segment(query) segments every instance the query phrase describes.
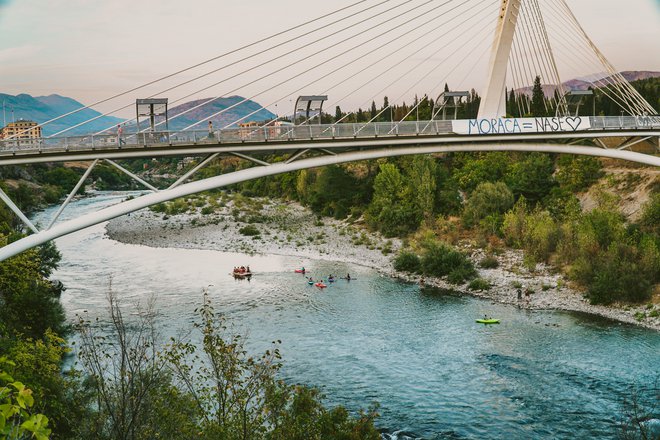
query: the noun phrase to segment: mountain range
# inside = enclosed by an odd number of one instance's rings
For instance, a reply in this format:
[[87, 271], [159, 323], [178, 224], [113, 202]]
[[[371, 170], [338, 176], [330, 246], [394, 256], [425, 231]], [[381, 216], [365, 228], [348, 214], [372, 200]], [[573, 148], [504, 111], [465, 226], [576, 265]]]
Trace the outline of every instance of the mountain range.
[[[32, 120], [41, 123], [85, 106], [74, 99], [54, 94], [47, 96], [40, 96], [34, 97], [27, 94], [21, 94], [14, 96], [0, 93], [0, 102], [3, 107], [3, 118], [0, 122], [4, 125], [4, 121], [9, 122], [20, 119]], [[60, 131], [100, 115], [100, 113], [92, 109], [85, 109], [49, 124], [43, 127], [44, 136], [52, 135]], [[117, 124], [121, 119], [114, 117], [104, 116], [90, 123], [67, 132], [72, 135], [98, 131]]]
[[[602, 82], [604, 84], [611, 76], [603, 74], [598, 75], [593, 75], [589, 77], [578, 78], [567, 81], [563, 83], [564, 87], [569, 90], [575, 90], [580, 91], [587, 90], [591, 87], [594, 87], [593, 82], [597, 85]], [[628, 82], [630, 82], [652, 78], [660, 77], [660, 72], [652, 71], [625, 71], [620, 73]], [[550, 96], [554, 94], [555, 86], [548, 84], [543, 84], [543, 89], [546, 96]], [[518, 93], [523, 93], [531, 95], [532, 91], [532, 85], [515, 90]]]
[[[170, 130], [180, 130], [230, 107], [233, 107], [222, 114], [211, 118], [214, 128], [221, 128], [237, 120], [245, 117], [244, 121], [260, 121], [275, 118], [274, 114], [263, 108], [256, 102], [237, 96], [231, 96], [225, 98], [215, 99], [207, 104], [195, 109], [199, 105], [213, 98], [208, 98], [191, 101], [178, 105], [168, 109]], [[0, 122], [22, 119], [31, 120], [41, 123], [83, 107], [83, 104], [71, 98], [55, 94], [35, 97], [27, 94], [11, 95], [0, 93], [0, 102], [3, 106], [4, 113]], [[123, 119], [110, 116], [103, 116], [98, 112], [92, 109], [85, 109], [48, 124], [43, 127], [44, 136], [49, 136], [67, 128], [97, 117], [98, 119], [71, 130], [62, 135], [75, 135], [92, 133], [107, 129], [121, 123]], [[208, 122], [204, 122], [192, 128], [205, 130]], [[130, 124], [125, 131], [131, 131], [134, 124]], [[175, 116], [188, 110], [188, 112], [179, 117]], [[146, 128], [142, 121], [141, 128]]]
[[[262, 108], [257, 102], [238, 96], [232, 96], [221, 98], [207, 98], [190, 101], [169, 108], [169, 130], [179, 130], [190, 127], [197, 121], [205, 121], [191, 128], [202, 130], [207, 128], [207, 117], [212, 121], [214, 129], [222, 128], [240, 119], [244, 122], [269, 120], [275, 117], [274, 113]], [[27, 94], [11, 95], [0, 93], [0, 102], [2, 102], [4, 113], [1, 122], [22, 119], [32, 120], [41, 123], [85, 106], [74, 99], [55, 94], [35, 97]], [[65, 133], [71, 135], [94, 133], [115, 126], [124, 120], [113, 116], [103, 116], [95, 110], [88, 108], [43, 126], [43, 135], [48, 136], [93, 118], [99, 118]], [[590, 80], [595, 82], [602, 81], [607, 76], [601, 75], [587, 78], [577, 78], [565, 82], [564, 86], [571, 90], [585, 90], [592, 86]], [[626, 80], [631, 81], [660, 77], [660, 72], [646, 71], [626, 71], [621, 73]], [[555, 85], [543, 85], [544, 91], [549, 96], [554, 93]], [[515, 90], [519, 93], [531, 93], [532, 86]], [[134, 123], [128, 125], [126, 131], [132, 131], [136, 128]], [[146, 129], [146, 120], [140, 127]]]

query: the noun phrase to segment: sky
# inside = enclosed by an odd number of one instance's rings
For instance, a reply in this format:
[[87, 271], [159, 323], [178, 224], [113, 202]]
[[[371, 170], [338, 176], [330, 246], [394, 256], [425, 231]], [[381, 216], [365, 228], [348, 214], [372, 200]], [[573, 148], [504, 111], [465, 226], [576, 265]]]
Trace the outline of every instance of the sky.
[[[357, 0], [306, 0], [253, 0], [239, 1], [189, 0], [185, 2], [167, 0], [0, 0], [0, 93], [43, 95], [55, 93], [71, 97], [88, 104], [136, 86], [348, 5]], [[285, 64], [285, 57], [275, 60], [265, 69], [243, 73], [241, 65], [230, 67], [193, 85], [164, 94], [174, 100], [205, 86], [210, 88], [191, 97], [237, 94], [255, 99], [277, 113], [283, 113], [282, 107], [289, 107], [299, 93], [316, 94], [326, 91], [335, 98], [347, 97], [340, 101], [343, 108], [366, 107], [374, 96], [389, 95], [391, 101], [413, 101], [415, 94], [431, 93], [444, 80], [456, 88], [475, 88], [479, 91], [484, 83], [488, 52], [458, 47], [460, 39], [449, 43], [422, 41], [427, 34], [421, 31], [419, 37], [403, 33], [400, 42], [408, 35], [420, 43], [418, 48], [411, 44], [391, 64], [407, 54], [410, 58], [383, 77], [369, 81], [368, 71], [363, 83], [356, 73], [354, 84], [345, 83], [334, 88], [330, 77], [298, 92], [295, 86], [303, 85], [309, 77], [302, 75], [280, 88], [265, 92], [269, 87], [293, 77], [292, 71], [286, 71], [251, 85], [242, 86], [259, 78], [259, 72], [274, 72]], [[566, 0], [581, 24], [597, 46], [619, 70], [660, 70], [660, 0]], [[435, 59], [440, 67], [424, 78], [424, 69], [390, 85], [390, 80], [418, 62], [430, 67]], [[188, 72], [179, 78], [193, 79], [195, 74], [222, 67], [241, 58], [229, 56], [198, 70]], [[328, 61], [318, 73], [341, 67], [339, 46], [323, 54]], [[357, 63], [342, 71], [349, 77], [369, 62], [381, 60], [385, 54], [375, 52], [363, 56], [362, 64]], [[173, 80], [158, 88], [145, 89], [125, 96], [126, 102], [154, 93], [178, 82]], [[407, 6], [422, 5], [424, 0], [409, 0], [408, 4], [381, 16], [390, 17], [392, 27]], [[580, 71], [575, 62], [562, 68], [562, 79], [595, 72]], [[478, 27], [475, 23], [456, 27], [465, 39], [478, 33]], [[310, 62], [300, 62], [294, 70], [299, 73], [314, 63], [312, 47], [301, 50], [302, 56], [310, 55]], [[494, 0], [492, 10], [486, 8], [484, 24], [494, 24], [498, 2]], [[110, 101], [98, 107], [108, 112], [121, 106]], [[487, 34], [479, 41], [486, 50], [493, 40]], [[214, 88], [209, 85], [233, 74], [237, 76]], [[457, 14], [447, 23], [448, 27], [460, 22]], [[450, 53], [449, 48], [456, 48], [455, 58], [442, 58]], [[360, 8], [375, 4], [380, 0], [367, 0]], [[475, 6], [491, 4], [485, 0], [476, 0]], [[116, 114], [130, 115], [131, 109], [123, 109]], [[448, 47], [436, 54], [430, 50], [443, 46]], [[276, 56], [286, 53], [283, 48], [272, 52]], [[571, 50], [567, 42], [558, 52]], [[298, 48], [301, 41], [309, 42], [310, 36], [296, 42]], [[341, 41], [337, 38], [329, 38], [325, 43]], [[373, 34], [364, 30], [363, 40]], [[428, 7], [441, 0], [430, 0]], [[390, 5], [405, 1], [391, 0]], [[387, 38], [381, 36], [374, 44]], [[384, 59], [381, 72], [387, 64]], [[470, 14], [477, 16], [474, 8]]]

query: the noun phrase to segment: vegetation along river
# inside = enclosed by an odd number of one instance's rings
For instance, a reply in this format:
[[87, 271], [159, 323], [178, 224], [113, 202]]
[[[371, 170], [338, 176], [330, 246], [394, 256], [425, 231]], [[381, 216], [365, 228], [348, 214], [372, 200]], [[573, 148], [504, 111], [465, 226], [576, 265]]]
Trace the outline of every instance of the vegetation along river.
[[[416, 285], [405, 284], [383, 277], [372, 269], [325, 261], [278, 256], [251, 256], [208, 251], [153, 248], [118, 243], [105, 237], [105, 226], [101, 224], [56, 241], [64, 259], [54, 276], [68, 287], [61, 297], [70, 320], [86, 309], [92, 315], [106, 314], [106, 294], [111, 276], [114, 290], [126, 308], [155, 294], [159, 325], [164, 337], [188, 332], [196, 316], [194, 309], [201, 304], [203, 288], [208, 288], [216, 309], [226, 313], [237, 330], [249, 334], [249, 348], [263, 350], [274, 340], [281, 339], [285, 380], [322, 388], [329, 404], [342, 404], [351, 409], [365, 408], [373, 401], [381, 403], [378, 426], [388, 431], [387, 438], [511, 439], [552, 438], [616, 438], [616, 424], [623, 412], [622, 402], [637, 385], [650, 400], [660, 375], [660, 333], [589, 316], [555, 312], [533, 312], [447, 292], [422, 290]], [[68, 206], [64, 217], [99, 209], [122, 199], [127, 194], [101, 193]], [[302, 276], [292, 271], [303, 264], [316, 277], [350, 272], [353, 281], [339, 280], [322, 291], [307, 284]], [[251, 281], [236, 281], [228, 274], [234, 265], [250, 265], [255, 274]], [[502, 319], [500, 325], [484, 326], [474, 322], [485, 314]], [[34, 216], [43, 225], [55, 210], [51, 209]]]

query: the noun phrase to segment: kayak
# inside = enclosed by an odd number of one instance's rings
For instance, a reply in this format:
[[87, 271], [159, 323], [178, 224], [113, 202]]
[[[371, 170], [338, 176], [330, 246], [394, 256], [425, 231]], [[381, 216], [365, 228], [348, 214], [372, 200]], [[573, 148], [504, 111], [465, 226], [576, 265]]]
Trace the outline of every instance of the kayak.
[[312, 281], [308, 281], [309, 286], [310, 285], [314, 285], [314, 282]]
[[476, 321], [477, 323], [488, 324], [499, 324], [501, 320], [497, 319], [477, 319]]
[[307, 271], [308, 270], [297, 269], [296, 268], [294, 272], [297, 273], [306, 273]]
[[326, 284], [319, 282], [317, 283], [314, 284], [314, 285], [319, 288], [326, 288], [327, 286]]
[[328, 279], [328, 282], [333, 283], [335, 280], [336, 279]]

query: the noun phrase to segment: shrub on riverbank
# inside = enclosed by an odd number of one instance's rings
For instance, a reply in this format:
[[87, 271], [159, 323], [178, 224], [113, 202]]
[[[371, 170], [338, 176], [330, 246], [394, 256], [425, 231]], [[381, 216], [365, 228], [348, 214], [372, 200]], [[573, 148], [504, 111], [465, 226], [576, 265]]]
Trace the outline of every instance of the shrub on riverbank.
[[246, 236], [258, 236], [261, 234], [258, 228], [251, 224], [249, 224], [239, 229], [239, 233]]
[[476, 277], [477, 273], [472, 262], [466, 255], [447, 244], [428, 237], [419, 244], [421, 256], [411, 250], [402, 250], [394, 261], [395, 269], [411, 273], [420, 273], [427, 276], [440, 277], [447, 277], [448, 282], [455, 284], [461, 284]]
[[405, 250], [402, 250], [397, 256], [394, 261], [394, 266], [395, 270], [399, 271], [412, 273], [416, 273], [420, 272], [421, 264], [419, 256], [413, 252]]
[[471, 290], [489, 290], [491, 286], [489, 282], [486, 280], [482, 278], [476, 278], [469, 283], [468, 288]]
[[549, 212], [536, 208], [530, 211], [522, 200], [505, 215], [503, 227], [504, 236], [508, 244], [526, 250], [526, 260], [533, 264], [552, 260], [563, 264], [568, 276], [586, 288], [590, 302], [597, 304], [610, 304], [617, 301], [640, 302], [650, 298], [654, 284], [660, 281], [660, 238], [649, 225], [648, 218], [654, 218], [657, 202], [652, 198], [642, 216], [641, 226], [626, 224], [625, 219], [617, 210], [616, 202], [605, 198], [599, 207], [588, 213], [575, 212], [561, 221], [555, 220]]

